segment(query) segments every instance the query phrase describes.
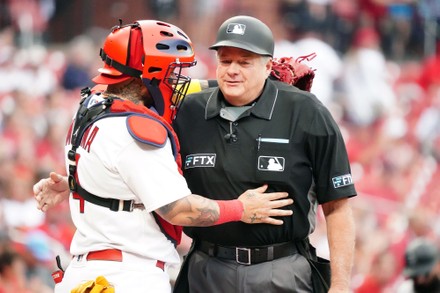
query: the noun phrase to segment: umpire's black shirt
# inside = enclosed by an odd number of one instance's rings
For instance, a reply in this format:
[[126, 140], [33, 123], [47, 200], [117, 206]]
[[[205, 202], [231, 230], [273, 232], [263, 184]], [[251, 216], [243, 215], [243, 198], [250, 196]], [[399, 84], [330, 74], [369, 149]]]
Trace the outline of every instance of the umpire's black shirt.
[[253, 189], [268, 182], [268, 191], [287, 191], [294, 200], [292, 216], [283, 218], [284, 222], [282, 226], [236, 222], [206, 228], [185, 228], [185, 233], [194, 239], [199, 239], [222, 245], [239, 246], [259, 246], [302, 239], [309, 235], [315, 228], [317, 204], [337, 199], [356, 195], [344, 142], [339, 129], [329, 112], [315, 96], [289, 85], [267, 79], [262, 95], [250, 107], [230, 110], [218, 88], [212, 88], [186, 97], [179, 110], [174, 126], [180, 141], [184, 175], [192, 192], [212, 199], [223, 200], [235, 199], [247, 189]]

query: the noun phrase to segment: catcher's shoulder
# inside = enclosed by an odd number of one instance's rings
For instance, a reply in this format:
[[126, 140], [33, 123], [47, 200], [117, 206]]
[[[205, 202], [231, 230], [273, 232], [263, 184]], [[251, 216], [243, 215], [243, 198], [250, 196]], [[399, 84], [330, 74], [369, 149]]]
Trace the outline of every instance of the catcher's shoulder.
[[130, 135], [137, 141], [142, 143], [151, 145], [157, 147], [163, 147], [166, 142], [168, 137], [168, 133], [167, 129], [162, 122], [155, 118], [148, 115], [140, 114], [136, 114], [128, 115], [126, 122], [127, 129]]

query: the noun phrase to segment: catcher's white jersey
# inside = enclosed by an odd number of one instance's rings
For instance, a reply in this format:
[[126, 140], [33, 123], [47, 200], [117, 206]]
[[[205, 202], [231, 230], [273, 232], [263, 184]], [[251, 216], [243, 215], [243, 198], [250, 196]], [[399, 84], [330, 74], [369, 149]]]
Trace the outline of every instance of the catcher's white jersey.
[[[72, 219], [77, 229], [71, 244], [70, 251], [72, 255], [82, 255], [88, 252], [112, 248], [119, 249], [125, 253], [136, 257], [128, 257], [132, 262], [149, 260], [154, 261], [159, 260], [169, 264], [179, 264], [180, 258], [172, 242], [162, 233], [151, 212], [165, 205], [191, 194], [184, 177], [180, 175], [177, 164], [172, 154], [171, 143], [168, 138], [165, 147], [161, 148], [138, 142], [129, 134], [126, 124], [126, 117], [111, 117], [99, 120], [93, 124], [83, 137], [81, 145], [77, 150], [79, 156], [77, 170], [79, 183], [85, 189], [96, 196], [126, 200], [133, 200], [137, 203], [144, 203], [145, 210], [135, 209], [131, 212], [120, 211], [116, 213], [105, 207], [99, 206], [70, 196], [70, 208]], [[66, 153], [71, 149], [71, 145], [66, 145]], [[95, 275], [100, 275], [99, 268]], [[69, 277], [67, 271], [65, 277]]]

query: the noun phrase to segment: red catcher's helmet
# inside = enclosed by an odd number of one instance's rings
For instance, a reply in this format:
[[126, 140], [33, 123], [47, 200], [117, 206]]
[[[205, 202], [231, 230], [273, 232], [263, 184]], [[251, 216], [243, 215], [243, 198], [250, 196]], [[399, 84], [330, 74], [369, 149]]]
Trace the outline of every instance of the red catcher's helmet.
[[179, 105], [185, 96], [191, 79], [181, 73], [183, 69], [196, 65], [195, 55], [192, 43], [188, 36], [179, 28], [171, 24], [155, 20], [141, 20], [134, 23], [114, 27], [106, 39], [100, 53], [105, 66], [97, 70], [101, 73], [92, 80], [98, 84], [113, 84], [122, 82], [132, 77], [140, 77], [154, 100], [154, 108], [169, 122], [174, 118]]

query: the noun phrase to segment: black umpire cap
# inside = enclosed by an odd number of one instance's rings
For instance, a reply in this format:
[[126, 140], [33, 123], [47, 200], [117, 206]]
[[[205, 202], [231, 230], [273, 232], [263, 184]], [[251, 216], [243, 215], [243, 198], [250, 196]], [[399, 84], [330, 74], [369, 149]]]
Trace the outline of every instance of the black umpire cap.
[[274, 40], [272, 32], [268, 26], [261, 21], [253, 17], [241, 15], [227, 19], [220, 27], [217, 34], [216, 42], [209, 48], [216, 50], [220, 47], [226, 46], [229, 47], [233, 47], [243, 49], [261, 55], [273, 57], [274, 51]]

